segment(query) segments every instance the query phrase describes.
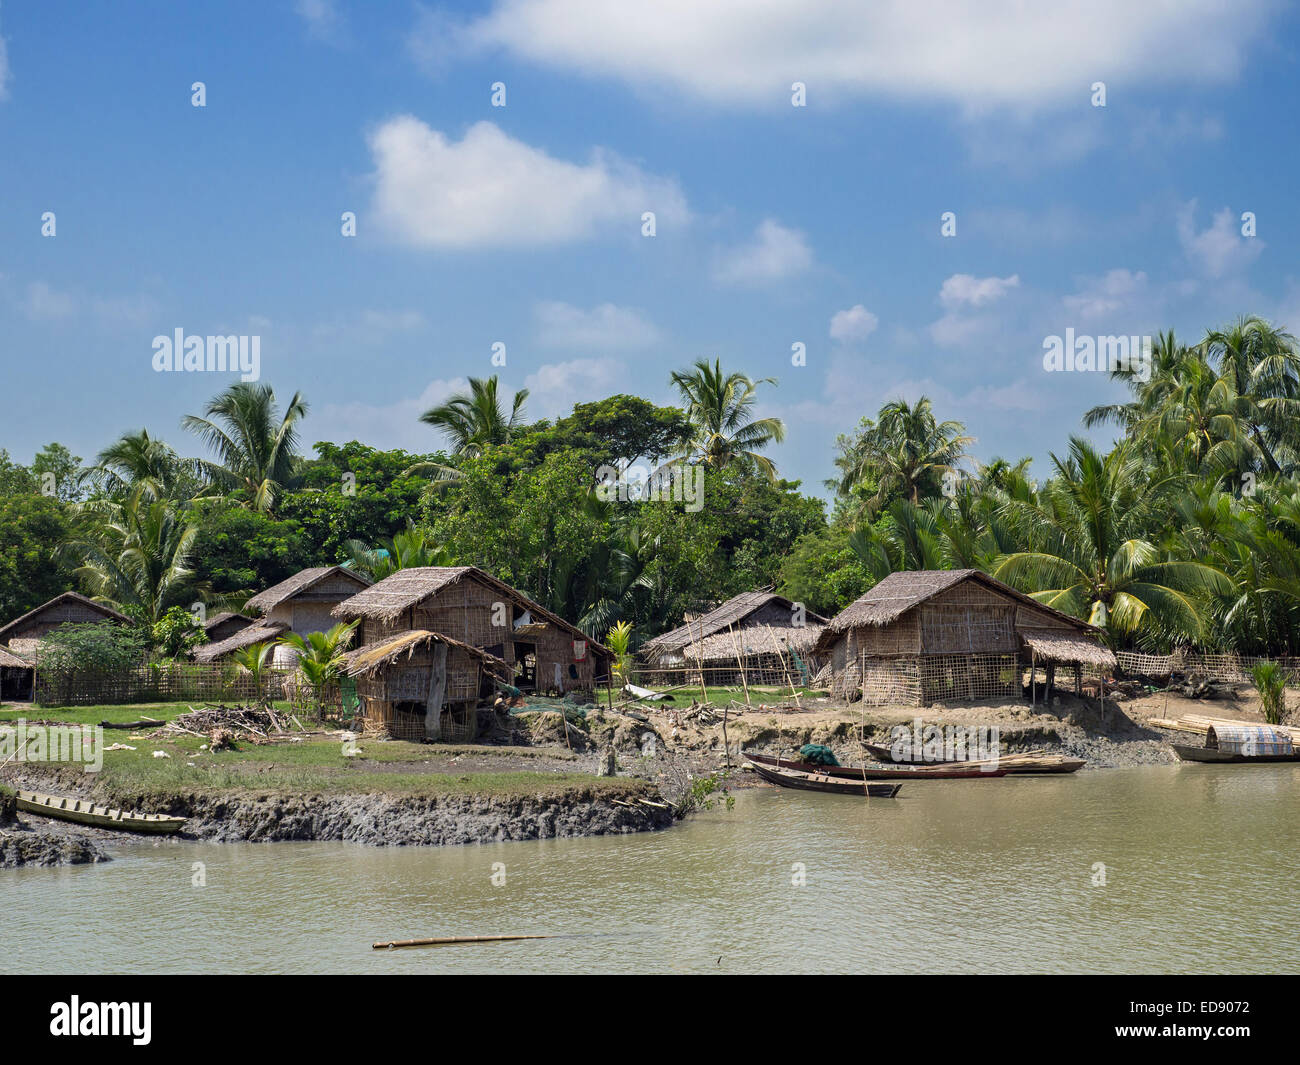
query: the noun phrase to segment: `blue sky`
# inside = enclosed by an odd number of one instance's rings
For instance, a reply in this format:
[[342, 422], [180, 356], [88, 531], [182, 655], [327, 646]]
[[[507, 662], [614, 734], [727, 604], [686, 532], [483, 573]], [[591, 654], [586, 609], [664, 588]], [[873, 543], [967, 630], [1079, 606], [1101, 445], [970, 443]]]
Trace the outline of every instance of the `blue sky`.
[[[178, 423], [228, 382], [225, 374], [154, 372], [152, 338], [173, 333], [260, 336], [263, 376], [283, 397], [301, 389], [312, 408], [304, 437], [433, 450], [439, 439], [416, 418], [476, 375], [531, 389], [530, 417], [563, 415], [574, 403], [621, 391], [670, 402], [669, 372], [704, 356], [780, 385], [763, 389], [763, 412], [785, 418], [789, 439], [772, 453], [782, 472], [815, 491], [832, 472], [833, 440], [889, 399], [930, 394], [939, 415], [966, 423], [978, 458], [1034, 456], [1039, 474], [1090, 405], [1122, 395], [1102, 374], [1045, 373], [1042, 342], [1051, 334], [1149, 334], [1171, 326], [1189, 341], [1240, 313], [1258, 313], [1300, 330], [1297, 212], [1297, 18], [1280, 3], [1057, 3], [1042, 14], [1011, 1], [861, 5], [838, 0], [527, 1], [448, 5], [297, 0], [202, 5], [0, 2], [0, 8], [0, 333], [4, 365], [0, 445], [22, 462], [52, 439], [88, 458], [121, 432], [143, 426], [194, 454]], [[356, 212], [357, 236], [340, 234], [342, 212]], [[656, 212], [656, 236], [642, 236], [642, 212]], [[939, 232], [945, 211], [956, 212], [956, 236]], [[791, 106], [793, 83], [806, 85], [806, 107]], [[195, 81], [206, 85], [206, 107], [191, 106]], [[41, 235], [43, 213], [55, 212], [56, 236]], [[1242, 236], [1242, 212], [1255, 214], [1256, 236]], [[490, 363], [496, 342], [506, 344], [506, 368]], [[806, 345], [806, 366], [791, 365], [793, 343]], [[1106, 107], [1093, 106], [1093, 83], [1105, 82]], [[506, 85], [505, 107], [491, 106], [495, 82]]]

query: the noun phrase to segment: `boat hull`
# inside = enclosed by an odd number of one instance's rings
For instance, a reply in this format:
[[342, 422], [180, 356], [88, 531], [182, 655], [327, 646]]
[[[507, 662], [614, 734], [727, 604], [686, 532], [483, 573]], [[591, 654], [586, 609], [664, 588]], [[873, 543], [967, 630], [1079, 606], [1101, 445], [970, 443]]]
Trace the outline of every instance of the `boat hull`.
[[807, 773], [851, 780], [887, 780], [891, 781], [933, 779], [968, 779], [995, 778], [1007, 775], [1005, 769], [988, 770], [966, 767], [958, 768], [946, 766], [900, 766], [896, 768], [883, 768], [840, 766], [825, 766], [812, 763], [779, 759], [772, 756], [746, 752], [744, 756], [755, 764]]
[[18, 809], [35, 814], [101, 828], [162, 835], [175, 833], [185, 824], [186, 818], [157, 814], [147, 814], [125, 811], [95, 804], [92, 801], [19, 790], [16, 800]]
[[[1085, 760], [1063, 760], [1055, 762], [1042, 762], [1030, 760], [1018, 764], [1016, 759], [1022, 756], [1010, 755], [1002, 760], [1008, 775], [1051, 774], [1069, 774], [1077, 771], [1085, 765]], [[865, 748], [872, 757], [885, 764], [920, 767], [937, 767], [978, 766], [984, 763], [978, 761], [938, 759], [933, 761], [914, 762], [895, 758], [890, 747], [877, 744], [864, 744]]]
[[1173, 748], [1179, 759], [1185, 762], [1191, 762], [1211, 764], [1250, 764], [1300, 762], [1300, 752], [1287, 755], [1271, 755], [1249, 756], [1226, 753], [1214, 748], [1198, 747], [1174, 744]]
[[885, 798], [895, 798], [902, 783], [886, 783], [846, 779], [759, 764], [751, 760], [750, 765], [761, 778], [781, 787], [826, 793], [852, 795], [856, 797]]

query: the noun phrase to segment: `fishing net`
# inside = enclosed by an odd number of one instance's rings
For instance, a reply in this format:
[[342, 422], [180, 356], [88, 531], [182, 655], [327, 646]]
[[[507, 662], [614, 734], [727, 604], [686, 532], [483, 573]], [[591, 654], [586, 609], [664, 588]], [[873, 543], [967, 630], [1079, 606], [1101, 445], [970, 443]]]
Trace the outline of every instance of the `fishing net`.
[[806, 744], [800, 748], [800, 756], [803, 761], [819, 765], [836, 766], [840, 764], [830, 749], [824, 745], [814, 744]]

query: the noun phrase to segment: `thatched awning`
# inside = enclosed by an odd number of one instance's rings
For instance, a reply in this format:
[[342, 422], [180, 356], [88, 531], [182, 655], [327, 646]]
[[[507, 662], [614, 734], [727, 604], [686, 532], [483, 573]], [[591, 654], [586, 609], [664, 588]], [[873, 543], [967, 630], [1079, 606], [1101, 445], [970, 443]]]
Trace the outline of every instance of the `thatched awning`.
[[246, 604], [246, 608], [267, 615], [278, 605], [288, 599], [305, 592], [313, 586], [331, 577], [341, 575], [353, 579], [359, 591], [371, 585], [370, 580], [362, 574], [341, 565], [332, 565], [308, 568], [250, 598]]
[[11, 631], [21, 629], [29, 623], [37, 622], [40, 615], [63, 604], [75, 604], [100, 614], [104, 619], [128, 625], [132, 624], [131, 619], [116, 610], [101, 603], [96, 602], [74, 591], [68, 591], [36, 607], [17, 618], [0, 627], [0, 642], [4, 642]]
[[426, 630], [409, 630], [388, 639], [367, 645], [348, 653], [345, 657], [344, 671], [352, 677], [373, 675], [385, 666], [395, 662], [404, 656], [408, 658], [419, 648], [435, 643], [441, 643], [460, 650], [481, 663], [488, 671], [504, 673], [508, 668], [505, 661], [485, 651], [442, 634]]
[[9, 668], [28, 669], [32, 668], [32, 664], [26, 661], [12, 652], [6, 647], [0, 646], [0, 667]]
[[613, 653], [578, 628], [485, 571], [472, 566], [412, 567], [399, 570], [345, 600], [332, 610], [332, 615], [345, 620], [364, 618], [391, 625], [408, 610], [467, 579], [478, 581], [525, 609], [536, 619], [544, 619], [578, 640], [585, 641], [594, 653], [611, 658]]
[[[739, 629], [746, 618], [774, 602], [793, 612], [794, 602], [770, 591], [752, 591], [738, 594], [697, 618], [646, 642], [641, 649], [642, 653], [654, 661], [668, 654], [683, 652], [685, 648], [698, 644], [733, 627]], [[810, 628], [824, 624], [826, 619], [812, 612], [804, 612]]]
[[1033, 653], [1035, 658], [1049, 662], [1087, 665], [1113, 671], [1117, 666], [1116, 657], [1112, 651], [1085, 635], [1055, 630], [1022, 630], [1020, 634], [1025, 644]]
[[289, 629], [289, 625], [279, 622], [265, 622], [251, 625], [220, 641], [199, 646], [194, 651], [194, 659], [201, 663], [212, 662], [227, 654], [240, 649], [276, 639]]
[[664, 662], [683, 661], [687, 664], [698, 662], [726, 661], [735, 662], [738, 651], [742, 658], [765, 654], [786, 655], [791, 648], [802, 655], [811, 652], [824, 626], [816, 625], [778, 627], [774, 626], [758, 625], [721, 632], [687, 645], [679, 651], [662, 654], [657, 661]]

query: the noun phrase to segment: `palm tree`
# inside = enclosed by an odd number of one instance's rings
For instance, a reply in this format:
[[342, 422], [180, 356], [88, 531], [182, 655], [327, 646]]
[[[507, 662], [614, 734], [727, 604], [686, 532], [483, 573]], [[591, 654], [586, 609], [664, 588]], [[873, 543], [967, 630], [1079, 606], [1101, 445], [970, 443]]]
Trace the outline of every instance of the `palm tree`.
[[191, 415], [182, 420], [183, 427], [199, 436], [218, 457], [218, 462], [200, 461], [199, 466], [214, 483], [248, 492], [248, 505], [259, 511], [271, 511], [278, 493], [289, 484], [298, 450], [297, 425], [307, 414], [308, 408], [300, 393], [295, 392], [283, 415], [279, 415], [273, 390], [268, 385], [250, 382], [238, 382], [209, 402], [202, 417]]
[[152, 498], [181, 500], [193, 498], [200, 488], [196, 464], [191, 460], [182, 459], [171, 446], [143, 430], [124, 434], [98, 454], [95, 465], [83, 472], [82, 480], [96, 480], [109, 495], [119, 497], [129, 494], [135, 487], [142, 486]]
[[81, 505], [76, 512], [81, 520], [76, 533], [59, 548], [61, 555], [80, 564], [77, 572], [97, 599], [152, 625], [158, 621], [170, 605], [197, 590], [189, 564], [199, 527], [188, 521], [172, 501], [154, 499], [142, 484], [123, 501], [100, 500]]
[[255, 700], [258, 705], [267, 705], [270, 700], [266, 697], [264, 676], [271, 667], [274, 645], [268, 641], [235, 650], [231, 655], [232, 661], [251, 677], [255, 695]]
[[687, 417], [694, 429], [693, 435], [684, 447], [678, 460], [704, 464], [718, 470], [737, 460], [757, 468], [774, 482], [777, 472], [772, 462], [756, 452], [772, 443], [781, 443], [785, 437], [785, 425], [777, 418], [755, 419], [753, 413], [759, 384], [777, 384], [775, 378], [764, 378], [756, 381], [741, 373], [724, 374], [718, 359], [711, 365], [705, 360], [697, 360], [691, 373], [673, 371], [670, 379], [684, 401]]
[[279, 640], [279, 644], [296, 652], [298, 670], [312, 689], [317, 721], [321, 720], [323, 713], [324, 694], [329, 685], [338, 682], [341, 677], [345, 651], [359, 623], [360, 619], [349, 623], [338, 623], [326, 632], [314, 632], [305, 636], [295, 633], [286, 634]]
[[902, 400], [891, 402], [882, 407], [875, 422], [866, 419], [857, 440], [841, 442], [842, 454], [837, 462], [843, 472], [839, 487], [842, 494], [849, 495], [864, 481], [873, 480], [876, 488], [866, 499], [866, 506], [873, 514], [892, 497], [900, 495], [914, 505], [920, 504], [922, 492], [936, 494], [943, 475], [959, 473], [958, 464], [967, 458], [965, 449], [974, 439], [964, 434], [964, 425], [955, 421], [937, 422], [929, 397], [922, 396], [913, 406]]
[[344, 546], [349, 553], [351, 567], [376, 582], [399, 570], [416, 567], [456, 565], [453, 557], [446, 545], [436, 545], [431, 542], [425, 529], [410, 525], [406, 530], [400, 531], [384, 546], [372, 548], [355, 539], [348, 540]]
[[1140, 448], [1126, 441], [1104, 457], [1083, 439], [1072, 436], [1067, 460], [1051, 457], [1057, 473], [1044, 489], [1037, 505], [1011, 500], [1003, 507], [1008, 523], [1027, 546], [1004, 557], [993, 575], [1032, 595], [1035, 599], [1122, 636], [1150, 627], [1196, 639], [1205, 634], [1202, 606], [1206, 595], [1230, 591], [1231, 581], [1215, 567], [1196, 561], [1173, 559], [1148, 537], [1168, 522], [1170, 495], [1186, 485], [1183, 476], [1169, 477], [1153, 483], [1143, 463]]

